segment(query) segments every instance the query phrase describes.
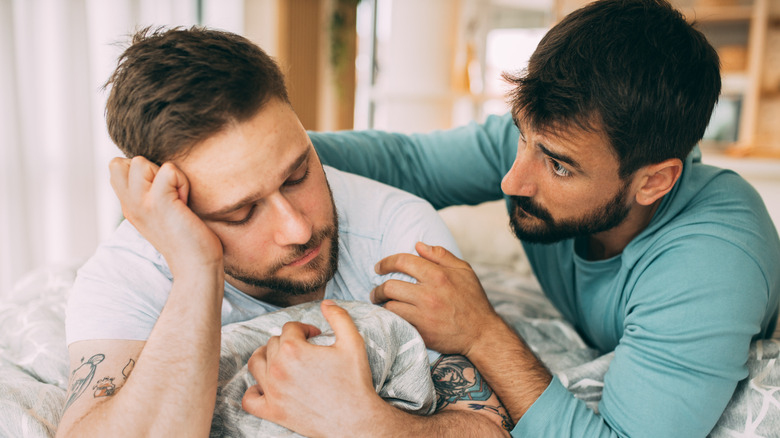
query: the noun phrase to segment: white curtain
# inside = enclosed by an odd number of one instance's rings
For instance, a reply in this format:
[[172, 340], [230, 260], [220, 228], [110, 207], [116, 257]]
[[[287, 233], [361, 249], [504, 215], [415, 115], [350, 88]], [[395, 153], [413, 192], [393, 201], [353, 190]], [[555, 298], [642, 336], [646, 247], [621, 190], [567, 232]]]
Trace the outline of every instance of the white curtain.
[[108, 181], [107, 162], [119, 153], [106, 134], [104, 115], [106, 94], [101, 87], [116, 65], [116, 60], [134, 30], [149, 25], [196, 25], [200, 9], [205, 24], [241, 33], [243, 0], [220, 1], [174, 0], [0, 0], [0, 299], [7, 298], [15, 281], [34, 268], [57, 266], [77, 266], [92, 254], [100, 241], [113, 231], [122, 216]]

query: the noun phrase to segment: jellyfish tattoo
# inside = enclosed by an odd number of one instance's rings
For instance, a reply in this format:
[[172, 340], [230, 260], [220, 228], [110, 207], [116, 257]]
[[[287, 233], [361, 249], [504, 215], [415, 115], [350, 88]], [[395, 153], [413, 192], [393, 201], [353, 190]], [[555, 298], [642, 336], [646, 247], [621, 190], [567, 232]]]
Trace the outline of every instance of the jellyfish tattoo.
[[82, 357], [82, 364], [71, 374], [70, 389], [71, 394], [65, 406], [65, 410], [83, 393], [89, 388], [94, 377], [97, 365], [105, 359], [105, 355], [101, 354], [96, 354], [89, 358], [85, 363]]

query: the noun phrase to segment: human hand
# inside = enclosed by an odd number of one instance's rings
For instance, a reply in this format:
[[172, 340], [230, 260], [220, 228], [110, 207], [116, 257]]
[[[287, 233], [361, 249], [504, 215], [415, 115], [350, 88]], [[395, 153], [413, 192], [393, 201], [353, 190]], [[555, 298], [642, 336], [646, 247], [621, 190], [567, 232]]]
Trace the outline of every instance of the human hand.
[[184, 173], [173, 164], [168, 162], [159, 167], [140, 155], [131, 159], [125, 158], [114, 158], [109, 165], [111, 184], [121, 204], [123, 214], [138, 230], [165, 258], [173, 274], [192, 269], [200, 270], [204, 267], [218, 267], [222, 272], [222, 244], [214, 233], [187, 205], [189, 190], [189, 183]]
[[348, 313], [331, 301], [326, 300], [321, 303], [322, 314], [334, 330], [336, 341], [332, 346], [319, 346], [308, 343], [307, 339], [320, 334], [320, 330], [313, 326], [298, 322], [288, 322], [283, 327], [281, 335], [272, 337], [265, 346], [258, 348], [249, 359], [248, 369], [258, 383], [246, 391], [242, 401], [243, 409], [251, 414], [281, 425], [306, 436], [369, 436], [376, 418], [383, 418], [388, 409], [394, 409], [380, 398], [373, 387], [372, 378], [363, 339]]
[[428, 347], [442, 353], [468, 355], [482, 333], [491, 333], [487, 328], [492, 324], [503, 324], [490, 303], [476, 275], [468, 263], [458, 258], [444, 248], [438, 246], [432, 247], [420, 242], [415, 246], [420, 257], [410, 254], [395, 254], [380, 261], [374, 269], [381, 275], [397, 272], [404, 273], [416, 279], [416, 284], [400, 280], [389, 280], [375, 288], [371, 293], [372, 301], [399, 315], [417, 328]]

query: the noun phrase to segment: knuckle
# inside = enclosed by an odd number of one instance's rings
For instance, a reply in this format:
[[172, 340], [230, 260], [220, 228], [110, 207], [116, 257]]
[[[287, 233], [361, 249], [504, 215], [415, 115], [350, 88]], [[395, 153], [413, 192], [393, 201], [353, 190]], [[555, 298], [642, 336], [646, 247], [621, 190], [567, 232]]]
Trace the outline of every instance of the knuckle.
[[425, 307], [435, 311], [442, 307], [442, 302], [437, 294], [425, 294], [422, 298]]
[[273, 381], [280, 382], [284, 381], [288, 379], [288, 374], [285, 366], [281, 365], [278, 363], [274, 363], [269, 365], [268, 370], [268, 375], [270, 379], [269, 381]]
[[404, 258], [399, 254], [392, 257], [392, 259], [388, 258], [386, 263], [383, 266], [384, 270], [383, 272], [387, 273], [396, 272], [404, 269], [406, 264]]
[[440, 269], [435, 269], [430, 272], [429, 279], [433, 283], [438, 286], [442, 286], [449, 283], [449, 278], [446, 272]]
[[252, 369], [258, 366], [258, 364], [262, 359], [264, 355], [266, 350], [266, 346], [261, 346], [254, 351], [247, 362], [248, 368]]
[[381, 292], [385, 298], [386, 299], [394, 293], [397, 289], [397, 280], [388, 280], [380, 286], [377, 288], [381, 289]]
[[281, 340], [279, 346], [279, 355], [287, 360], [293, 360], [299, 358], [300, 354], [300, 348], [297, 343], [286, 340]]
[[433, 252], [435, 256], [440, 257], [446, 256], [447, 252], [447, 251], [444, 247], [440, 246], [433, 246], [432, 248], [432, 252]]

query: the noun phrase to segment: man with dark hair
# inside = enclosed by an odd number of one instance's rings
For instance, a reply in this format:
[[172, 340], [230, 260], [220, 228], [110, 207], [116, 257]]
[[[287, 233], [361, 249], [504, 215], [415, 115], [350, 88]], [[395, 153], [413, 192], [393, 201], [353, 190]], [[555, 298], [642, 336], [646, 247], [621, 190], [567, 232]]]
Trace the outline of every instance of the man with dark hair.
[[[381, 258], [400, 252], [413, 252], [417, 239], [431, 240], [455, 250], [453, 238], [430, 204], [399, 190], [323, 166], [288, 101], [283, 76], [272, 59], [245, 38], [221, 31], [196, 28], [138, 32], [108, 82], [111, 88], [106, 110], [109, 134], [128, 158], [115, 158], [110, 164], [111, 182], [127, 219], [80, 270], [68, 300], [66, 332], [72, 370], [67, 403], [58, 431], [58, 436], [204, 436], [209, 433], [217, 393], [221, 325], [245, 320], [292, 305], [324, 299], [321, 311], [338, 336], [335, 347], [346, 356], [347, 363], [369, 367], [361, 336], [341, 337], [343, 327], [355, 328], [348, 314], [329, 299], [369, 301], [369, 291], [389, 277], [375, 274], [372, 266]], [[370, 378], [356, 380], [361, 395], [372, 395], [368, 405], [387, 411], [387, 421], [372, 421], [390, 430], [415, 430], [430, 436], [446, 429], [440, 425], [466, 425], [480, 435], [502, 435], [505, 412], [492, 391], [481, 392], [476, 400], [456, 400], [435, 416], [419, 417], [396, 409], [377, 396]], [[268, 343], [288, 352], [316, 334], [310, 325], [287, 322], [282, 336]], [[448, 356], [433, 367], [468, 371], [472, 385], [487, 387], [475, 369], [462, 357]], [[366, 422], [361, 412], [352, 412], [353, 425], [320, 423], [309, 431], [316, 434], [359, 433], [357, 422]], [[308, 363], [309, 378], [319, 378], [315, 363]], [[288, 426], [294, 416], [268, 418]], [[275, 401], [269, 384], [264, 399]], [[354, 396], [347, 392], [340, 396], [348, 401]]]
[[704, 437], [712, 430], [740, 380], [747, 376], [748, 347], [752, 340], [770, 337], [776, 326], [780, 293], [780, 238], [758, 193], [735, 173], [702, 164], [698, 147], [720, 91], [719, 60], [709, 42], [664, 0], [600, 0], [570, 14], [548, 32], [532, 56], [526, 72], [506, 77], [513, 85], [511, 114], [447, 131], [406, 136], [379, 132], [312, 133], [311, 138], [324, 162], [398, 186], [428, 199], [436, 208], [506, 198], [512, 229], [521, 241], [544, 292], [589, 344], [603, 353], [614, 352], [597, 413], [592, 411], [543, 366], [524, 342], [492, 309], [478, 280], [469, 265], [442, 248], [418, 244], [418, 256], [404, 254], [388, 257], [377, 265], [377, 273], [404, 272], [418, 280], [417, 285], [392, 279], [372, 291], [372, 299], [414, 324], [432, 349], [465, 355], [481, 371], [516, 423], [513, 436], [561, 436]]

